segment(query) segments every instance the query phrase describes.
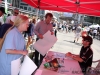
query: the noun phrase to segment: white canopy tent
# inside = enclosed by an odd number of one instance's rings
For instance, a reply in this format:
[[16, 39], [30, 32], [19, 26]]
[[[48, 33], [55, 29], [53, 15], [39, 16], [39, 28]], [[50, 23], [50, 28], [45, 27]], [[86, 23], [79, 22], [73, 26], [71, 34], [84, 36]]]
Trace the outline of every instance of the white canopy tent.
[[98, 25], [94, 25], [88, 26], [91, 28], [96, 28], [100, 27], [100, 25], [96, 24]]

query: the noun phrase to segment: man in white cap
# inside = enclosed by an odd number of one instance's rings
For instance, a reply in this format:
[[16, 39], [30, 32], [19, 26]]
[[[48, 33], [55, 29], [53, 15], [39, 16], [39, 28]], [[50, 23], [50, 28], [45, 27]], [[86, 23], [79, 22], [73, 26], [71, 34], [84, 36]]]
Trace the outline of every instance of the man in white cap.
[[82, 31], [81, 25], [77, 25], [79, 26], [76, 28], [75, 34], [74, 43], [77, 42], [78, 42], [79, 39], [81, 35], [81, 31]]
[[19, 13], [19, 9], [15, 8], [13, 11], [13, 15], [8, 17], [7, 18], [5, 22], [6, 23], [10, 23], [11, 17], [13, 16], [17, 16]]
[[13, 25], [13, 24], [15, 20], [16, 16], [11, 16], [10, 24]]

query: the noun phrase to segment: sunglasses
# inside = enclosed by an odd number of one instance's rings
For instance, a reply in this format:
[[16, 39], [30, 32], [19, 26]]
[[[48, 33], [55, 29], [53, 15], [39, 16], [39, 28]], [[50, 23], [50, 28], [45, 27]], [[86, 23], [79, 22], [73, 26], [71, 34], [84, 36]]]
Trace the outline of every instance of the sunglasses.
[[14, 14], [18, 14], [20, 13], [14, 12]]
[[90, 42], [89, 40], [81, 40], [83, 41]]

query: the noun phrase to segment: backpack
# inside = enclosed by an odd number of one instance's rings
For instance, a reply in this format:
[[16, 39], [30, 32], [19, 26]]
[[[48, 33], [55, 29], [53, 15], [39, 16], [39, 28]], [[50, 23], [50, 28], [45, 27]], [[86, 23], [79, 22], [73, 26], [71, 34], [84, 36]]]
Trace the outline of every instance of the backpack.
[[0, 51], [1, 51], [5, 38], [7, 34], [14, 26], [10, 24], [6, 24], [6, 23], [0, 26]]

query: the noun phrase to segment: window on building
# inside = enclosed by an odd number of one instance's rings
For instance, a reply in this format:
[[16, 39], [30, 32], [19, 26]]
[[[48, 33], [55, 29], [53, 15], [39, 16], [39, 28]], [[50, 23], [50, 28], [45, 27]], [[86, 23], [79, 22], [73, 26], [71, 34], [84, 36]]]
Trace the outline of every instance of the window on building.
[[8, 3], [12, 3], [12, 0], [7, 0]]
[[24, 7], [24, 10], [27, 10], [27, 7]]
[[23, 6], [20, 6], [20, 9], [23, 9]]
[[30, 8], [29, 6], [28, 11], [31, 11], [31, 7]]
[[41, 14], [44, 14], [44, 10], [41, 10]]
[[28, 6], [28, 4], [21, 2], [20, 5], [27, 6]]
[[37, 11], [36, 8], [34, 8], [35, 12]]
[[33, 8], [33, 12], [35, 12], [35, 10]]

